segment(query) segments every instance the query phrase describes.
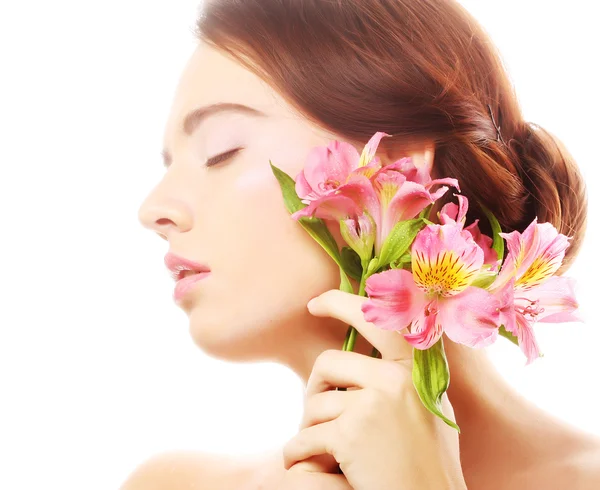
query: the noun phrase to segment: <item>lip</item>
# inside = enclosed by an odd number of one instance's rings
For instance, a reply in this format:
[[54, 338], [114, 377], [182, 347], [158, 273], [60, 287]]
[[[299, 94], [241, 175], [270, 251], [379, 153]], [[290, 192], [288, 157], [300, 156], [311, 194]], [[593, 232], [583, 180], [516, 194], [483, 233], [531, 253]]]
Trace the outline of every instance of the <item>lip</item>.
[[210, 272], [210, 268], [205, 265], [185, 258], [177, 255], [169, 251], [164, 258], [164, 262], [171, 274], [171, 277], [176, 281], [180, 280], [183, 271], [192, 271], [200, 273]]
[[210, 271], [206, 272], [198, 272], [178, 280], [176, 283], [173, 295], [174, 300], [178, 302], [184, 298], [194, 287], [198, 282], [210, 275]]

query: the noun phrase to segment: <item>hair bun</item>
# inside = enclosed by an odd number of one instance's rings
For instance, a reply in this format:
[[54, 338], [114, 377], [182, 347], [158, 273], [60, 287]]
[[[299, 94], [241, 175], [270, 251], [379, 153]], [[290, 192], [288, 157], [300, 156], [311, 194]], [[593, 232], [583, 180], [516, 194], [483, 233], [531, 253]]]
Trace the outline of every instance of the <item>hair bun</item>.
[[528, 192], [526, 212], [521, 223], [517, 224], [514, 228], [522, 231], [536, 216], [540, 222], [551, 222], [560, 233], [573, 237], [563, 262], [562, 271], [566, 270], [571, 264], [581, 245], [587, 225], [587, 192], [585, 182], [578, 166], [562, 141], [553, 134], [535, 123], [524, 122], [517, 130], [509, 144], [516, 157], [515, 165], [518, 170], [524, 187]]

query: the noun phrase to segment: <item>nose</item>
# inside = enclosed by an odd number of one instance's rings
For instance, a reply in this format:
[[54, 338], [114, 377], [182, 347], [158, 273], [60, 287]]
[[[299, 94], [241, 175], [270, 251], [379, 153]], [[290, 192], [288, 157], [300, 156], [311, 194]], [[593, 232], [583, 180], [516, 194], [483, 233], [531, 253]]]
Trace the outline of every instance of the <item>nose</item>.
[[147, 197], [138, 210], [138, 218], [141, 224], [146, 228], [156, 232], [163, 239], [168, 240], [171, 235], [176, 232], [183, 233], [189, 231], [192, 227], [192, 214], [188, 205], [183, 201], [174, 197], [161, 196], [153, 193]]

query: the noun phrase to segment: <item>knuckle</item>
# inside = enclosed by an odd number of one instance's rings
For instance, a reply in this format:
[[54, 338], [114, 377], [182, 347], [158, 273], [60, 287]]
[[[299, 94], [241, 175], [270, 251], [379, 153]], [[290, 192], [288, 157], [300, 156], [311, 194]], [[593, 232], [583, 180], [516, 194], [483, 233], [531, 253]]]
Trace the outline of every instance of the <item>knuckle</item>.
[[349, 460], [346, 456], [346, 450], [361, 444], [364, 437], [365, 430], [364, 429], [366, 424], [368, 423], [363, 416], [353, 416], [345, 414], [336, 419], [335, 423], [337, 435], [338, 447], [335, 456], [337, 462], [343, 464]]
[[366, 389], [361, 393], [360, 416], [360, 421], [355, 425], [364, 424], [369, 424], [372, 419], [377, 417], [381, 410], [382, 403], [384, 402], [386, 397], [384, 393], [375, 389]]
[[383, 375], [385, 379], [384, 387], [385, 385], [388, 393], [395, 397], [403, 397], [413, 389], [412, 380], [412, 373], [407, 365], [394, 361], [386, 362]]
[[316, 359], [313, 367], [313, 371], [316, 370], [321, 370], [327, 366], [337, 355], [338, 351], [332, 349], [328, 349], [323, 351], [318, 355]]
[[326, 302], [334, 300], [337, 297], [340, 290], [336, 289], [330, 289], [323, 293], [320, 297], [322, 299]]
[[304, 409], [301, 422], [301, 426], [306, 427], [312, 426], [315, 418], [315, 414], [319, 413], [321, 406], [321, 401], [319, 397], [315, 395], [315, 396], [306, 397], [304, 401]]
[[291, 456], [292, 444], [292, 440], [290, 440], [283, 446], [282, 451], [283, 458], [286, 463], [288, 462]]
[[282, 453], [285, 464], [289, 464], [295, 462], [294, 460], [298, 452], [302, 450], [302, 439], [300, 435], [303, 432], [301, 432], [288, 441], [284, 446], [282, 450]]

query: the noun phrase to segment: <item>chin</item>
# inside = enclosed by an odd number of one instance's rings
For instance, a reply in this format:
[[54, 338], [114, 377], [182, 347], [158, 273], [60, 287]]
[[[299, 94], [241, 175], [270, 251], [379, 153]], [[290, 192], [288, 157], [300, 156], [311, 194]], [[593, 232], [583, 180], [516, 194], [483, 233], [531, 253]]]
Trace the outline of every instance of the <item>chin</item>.
[[194, 344], [208, 356], [222, 360], [234, 362], [252, 362], [265, 360], [269, 356], [269, 352], [265, 349], [269, 344], [274, 345], [269, 340], [269, 332], [255, 325], [243, 324], [238, 321], [221, 318], [217, 321], [208, 318], [199, 311], [196, 316], [192, 310], [189, 319], [189, 332]]

